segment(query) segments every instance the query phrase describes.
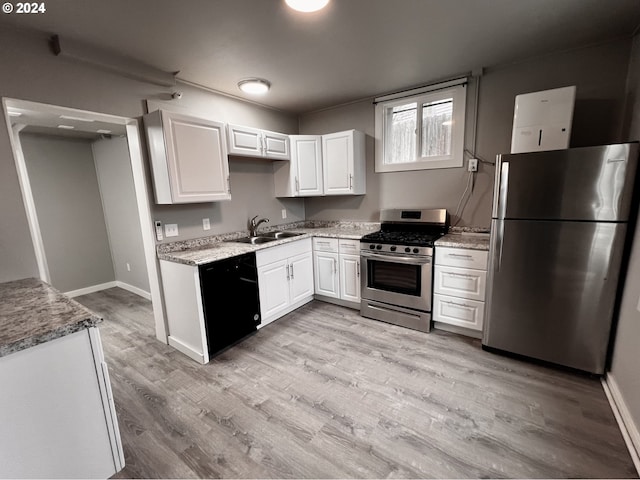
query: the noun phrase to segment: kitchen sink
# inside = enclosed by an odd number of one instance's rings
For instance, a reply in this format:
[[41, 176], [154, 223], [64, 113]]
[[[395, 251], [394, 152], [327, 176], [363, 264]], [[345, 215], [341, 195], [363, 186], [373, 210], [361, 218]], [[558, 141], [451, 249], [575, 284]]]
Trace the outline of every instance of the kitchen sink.
[[277, 239], [281, 239], [295, 237], [301, 235], [303, 235], [303, 233], [299, 233], [284, 231], [274, 231], [272, 232], [266, 232], [261, 234], [262, 237], [268, 237]]
[[250, 244], [261, 244], [275, 241], [278, 239], [274, 237], [260, 236], [254, 237], [243, 237], [235, 239], [227, 240], [227, 242], [247, 243]]
[[235, 239], [226, 240], [226, 242], [233, 242], [253, 244], [261, 244], [276, 241], [276, 240], [294, 237], [304, 234], [298, 233], [282, 231], [274, 231], [272, 232], [264, 232], [257, 236], [253, 236], [243, 237]]

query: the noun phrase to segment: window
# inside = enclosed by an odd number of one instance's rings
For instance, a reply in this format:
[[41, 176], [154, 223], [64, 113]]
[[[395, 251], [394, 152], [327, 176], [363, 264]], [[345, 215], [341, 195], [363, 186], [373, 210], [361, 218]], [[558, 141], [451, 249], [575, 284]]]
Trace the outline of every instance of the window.
[[376, 172], [385, 172], [442, 168], [463, 167], [465, 105], [466, 101], [465, 80], [459, 80], [457, 85], [436, 90], [437, 86], [421, 89], [413, 95], [409, 92], [404, 92], [401, 99], [398, 94], [377, 99], [376, 112]]

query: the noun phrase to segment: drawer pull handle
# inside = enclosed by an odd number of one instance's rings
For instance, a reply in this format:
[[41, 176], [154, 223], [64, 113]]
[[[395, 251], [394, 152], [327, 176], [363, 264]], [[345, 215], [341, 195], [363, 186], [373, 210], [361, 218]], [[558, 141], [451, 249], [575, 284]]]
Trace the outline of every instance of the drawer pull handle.
[[468, 309], [469, 310], [473, 310], [473, 308], [474, 307], [463, 304], [460, 304], [455, 302], [449, 301], [445, 301], [442, 303], [444, 303], [462, 308]]
[[451, 272], [445, 272], [445, 274], [454, 277], [458, 277], [474, 279], [478, 278], [478, 276], [472, 275], [455, 273]]
[[451, 253], [447, 255], [451, 256], [449, 257], [463, 258], [472, 259], [473, 257], [472, 255], [458, 254]]

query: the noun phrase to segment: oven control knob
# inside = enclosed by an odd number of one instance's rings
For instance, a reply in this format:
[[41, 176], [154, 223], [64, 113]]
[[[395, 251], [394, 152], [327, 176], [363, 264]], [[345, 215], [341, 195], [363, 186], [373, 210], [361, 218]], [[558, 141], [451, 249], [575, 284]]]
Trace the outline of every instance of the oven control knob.
[[381, 246], [380, 244], [376, 246], [377, 251], [378, 250], [381, 250], [382, 248], [382, 244]]
[[413, 250], [413, 254], [414, 252], [415, 254], [419, 253], [419, 249], [418, 248], [414, 248]]
[[390, 249], [391, 252], [396, 251], [396, 246], [391, 246]]
[[371, 249], [375, 249], [375, 245], [373, 244], [372, 244], [368, 247]]
[[406, 247], [405, 250], [406, 253], [408, 253], [412, 250], [408, 247]]

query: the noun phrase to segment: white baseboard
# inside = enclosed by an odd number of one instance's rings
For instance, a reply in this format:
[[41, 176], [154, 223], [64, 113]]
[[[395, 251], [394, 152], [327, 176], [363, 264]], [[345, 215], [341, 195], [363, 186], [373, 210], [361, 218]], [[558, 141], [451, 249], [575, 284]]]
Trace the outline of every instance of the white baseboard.
[[150, 301], [151, 297], [150, 293], [143, 290], [139, 288], [126, 283], [121, 281], [116, 281], [115, 286], [119, 287], [146, 299]]
[[625, 402], [621, 392], [615, 379], [610, 372], [601, 380], [606, 395], [622, 434], [638, 474], [640, 475], [640, 431], [633, 418]]
[[66, 292], [63, 293], [71, 298], [92, 293], [107, 289], [116, 287], [116, 282], [114, 281], [104, 283]]

